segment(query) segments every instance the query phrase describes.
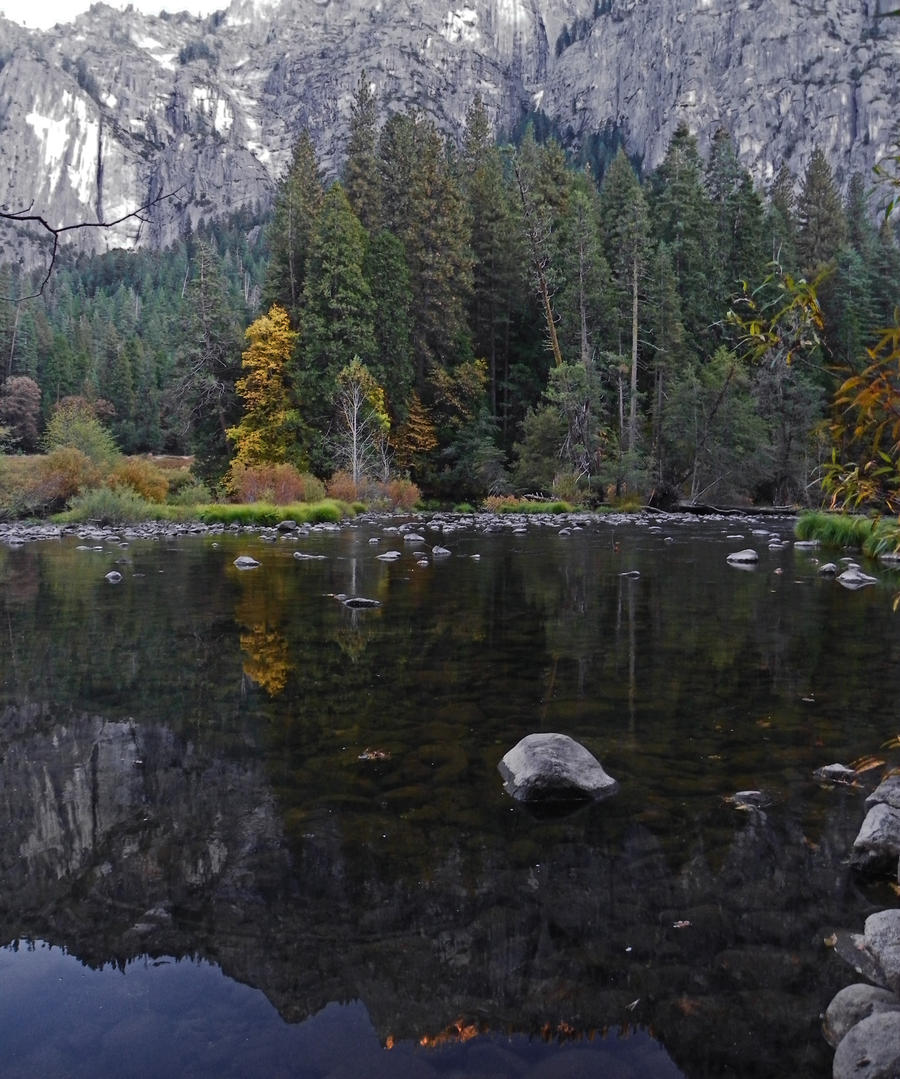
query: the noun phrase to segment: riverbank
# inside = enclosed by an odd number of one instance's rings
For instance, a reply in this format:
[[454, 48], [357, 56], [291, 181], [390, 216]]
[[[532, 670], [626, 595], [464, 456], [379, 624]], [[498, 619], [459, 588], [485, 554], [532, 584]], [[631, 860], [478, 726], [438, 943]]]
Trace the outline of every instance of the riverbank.
[[[405, 512], [362, 512], [355, 516], [346, 516], [337, 521], [303, 522], [287, 519], [273, 525], [268, 524], [194, 520], [186, 521], [158, 520], [118, 526], [89, 523], [58, 524], [50, 522], [13, 521], [0, 523], [0, 543], [16, 546], [32, 542], [57, 540], [67, 537], [98, 540], [171, 538], [176, 536], [242, 532], [264, 536], [349, 527], [372, 521], [386, 522], [437, 523], [443, 528], [472, 528], [482, 531], [513, 531], [531, 528], [554, 528], [560, 532], [582, 529], [598, 523], [611, 526], [632, 525], [652, 527], [674, 526], [697, 523], [698, 513], [685, 510], [671, 512], [644, 509], [634, 512], [505, 513], [439, 511]], [[743, 521], [748, 526], [776, 520], [791, 520], [795, 515], [788, 510], [781, 513], [771, 510], [739, 514], [731, 510], [719, 511], [708, 507], [701, 515], [704, 522], [721, 521], [731, 527]]]

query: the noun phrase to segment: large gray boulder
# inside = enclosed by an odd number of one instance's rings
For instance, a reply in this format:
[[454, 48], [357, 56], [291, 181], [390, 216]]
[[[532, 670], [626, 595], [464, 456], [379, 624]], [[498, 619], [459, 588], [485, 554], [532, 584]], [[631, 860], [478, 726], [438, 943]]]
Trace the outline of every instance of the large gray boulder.
[[894, 993], [900, 992], [900, 909], [889, 909], [874, 913], [866, 919], [864, 930], [865, 949], [875, 958], [883, 976], [883, 984]]
[[862, 826], [854, 842], [850, 858], [851, 864], [858, 870], [868, 873], [877, 874], [887, 872], [896, 872], [900, 855], [900, 809], [879, 801], [869, 809]]
[[825, 1013], [823, 1029], [826, 1040], [835, 1049], [852, 1027], [871, 1015], [886, 1012], [894, 1013], [900, 1024], [900, 998], [886, 989], [862, 983], [855, 983], [840, 990], [832, 1000]]
[[873, 792], [866, 798], [866, 806], [870, 807], [881, 803], [900, 809], [900, 774], [893, 774], [885, 778]]
[[870, 1015], [852, 1027], [838, 1045], [833, 1062], [833, 1079], [896, 1079], [900, 1074], [900, 1016], [891, 1011]]
[[498, 766], [506, 791], [519, 801], [531, 803], [560, 803], [603, 798], [616, 793], [619, 784], [606, 773], [598, 760], [582, 745], [566, 735], [557, 733], [537, 733], [525, 737], [504, 756]]

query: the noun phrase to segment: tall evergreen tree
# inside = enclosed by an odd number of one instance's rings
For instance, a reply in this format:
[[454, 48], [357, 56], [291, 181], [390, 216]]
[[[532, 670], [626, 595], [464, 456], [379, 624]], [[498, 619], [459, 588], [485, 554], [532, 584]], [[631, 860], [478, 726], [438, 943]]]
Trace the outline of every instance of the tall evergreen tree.
[[330, 418], [337, 374], [356, 358], [367, 365], [376, 352], [373, 299], [365, 270], [367, 234], [350, 206], [342, 185], [337, 181], [326, 192], [311, 239], [304, 297], [304, 326], [292, 368], [292, 374], [302, 406], [306, 447], [314, 471], [327, 472], [329, 458], [325, 437]]
[[766, 219], [766, 225], [768, 237], [768, 258], [770, 262], [776, 263], [789, 272], [793, 272], [797, 265], [797, 254], [796, 179], [784, 162], [780, 167], [769, 192], [769, 203]]
[[712, 354], [718, 334], [715, 328], [727, 309], [721, 298], [731, 290], [722, 283], [722, 262], [719, 250], [714, 208], [703, 182], [703, 167], [695, 138], [682, 123], [672, 136], [664, 159], [651, 178], [651, 207], [655, 237], [667, 243], [678, 282], [683, 321], [687, 336], [687, 344], [698, 356], [704, 358]]
[[276, 195], [272, 221], [269, 227], [270, 259], [263, 291], [263, 302], [268, 307], [275, 303], [287, 310], [294, 326], [300, 325], [308, 258], [317, 216], [323, 200], [323, 188], [316, 153], [308, 132], [304, 130], [294, 148], [292, 162], [287, 174], [280, 183]]
[[620, 355], [628, 355], [629, 387], [628, 422], [621, 436], [625, 447], [631, 454], [638, 449], [638, 371], [642, 282], [651, 251], [649, 214], [643, 191], [632, 166], [624, 151], [620, 150], [605, 174], [601, 189], [601, 226], [613, 287], [613, 311], [617, 339], [615, 349]]
[[764, 277], [770, 257], [766, 245], [763, 204], [748, 171], [740, 165], [732, 138], [724, 129], [719, 129], [714, 136], [705, 172], [705, 185], [715, 214], [716, 226], [716, 242], [722, 273], [720, 296], [724, 306], [742, 279], [757, 284]]
[[524, 253], [516, 210], [505, 182], [502, 155], [493, 140], [486, 110], [478, 95], [467, 113], [463, 152], [463, 186], [471, 218], [471, 243], [473, 258], [473, 282], [470, 317], [475, 355], [486, 358], [488, 365], [488, 396], [491, 415], [509, 423], [508, 381], [510, 358], [510, 336], [513, 314], [522, 285], [522, 266]]
[[205, 479], [219, 479], [230, 458], [226, 430], [237, 419], [238, 405], [234, 384], [240, 372], [241, 333], [219, 258], [210, 245], [201, 241], [196, 245], [192, 275], [186, 289], [186, 302], [177, 367], [178, 373], [174, 391], [174, 407], [182, 415], [188, 439], [196, 454], [198, 471]]
[[417, 389], [427, 396], [427, 382], [434, 367], [447, 368], [472, 354], [467, 315], [472, 285], [472, 262], [468, 214], [458, 180], [451, 168], [442, 142], [433, 124], [418, 114], [392, 117], [384, 126], [379, 146], [383, 182], [385, 226], [402, 239], [410, 275], [413, 320], [412, 335]]
[[409, 271], [402, 242], [390, 232], [382, 229], [371, 238], [366, 251], [363, 269], [371, 291], [374, 349], [369, 367], [374, 378], [385, 390], [389, 410], [396, 421], [405, 419], [414, 382], [414, 371], [412, 345], [412, 296]]
[[343, 182], [348, 201], [362, 224], [369, 232], [373, 232], [380, 227], [382, 208], [381, 180], [378, 157], [377, 103], [367, 72], [363, 69], [351, 109], [347, 155]]
[[815, 147], [804, 175], [802, 188], [798, 203], [798, 224], [797, 251], [799, 266], [808, 279], [815, 277], [836, 257], [838, 250], [847, 239], [847, 226], [840, 195], [827, 159], [820, 148]]

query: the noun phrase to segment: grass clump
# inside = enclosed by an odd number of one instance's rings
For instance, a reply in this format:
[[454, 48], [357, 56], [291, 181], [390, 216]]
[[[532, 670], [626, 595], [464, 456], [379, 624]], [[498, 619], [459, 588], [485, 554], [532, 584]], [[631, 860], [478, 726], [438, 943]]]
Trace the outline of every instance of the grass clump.
[[282, 505], [260, 502], [245, 504], [209, 504], [196, 507], [196, 517], [204, 523], [221, 523], [227, 525], [274, 526], [285, 520], [293, 520], [299, 523], [338, 523], [344, 518], [353, 515], [353, 508], [345, 503], [326, 498], [312, 503], [305, 502]]
[[82, 492], [70, 499], [68, 510], [55, 516], [54, 520], [61, 523], [95, 522], [104, 525], [118, 526], [151, 520], [160, 517], [160, 505], [149, 501], [129, 487], [113, 487], [103, 486]]
[[574, 506], [570, 503], [562, 500], [548, 501], [541, 501], [529, 499], [522, 499], [507, 495], [508, 496], [490, 496], [484, 500], [483, 508], [486, 512], [502, 514], [507, 513], [542, 514], [559, 514], [570, 513], [574, 511]]
[[795, 534], [799, 540], [815, 540], [825, 547], [839, 549], [847, 547], [862, 550], [874, 531], [876, 520], [865, 516], [816, 511], [800, 514], [795, 526]]

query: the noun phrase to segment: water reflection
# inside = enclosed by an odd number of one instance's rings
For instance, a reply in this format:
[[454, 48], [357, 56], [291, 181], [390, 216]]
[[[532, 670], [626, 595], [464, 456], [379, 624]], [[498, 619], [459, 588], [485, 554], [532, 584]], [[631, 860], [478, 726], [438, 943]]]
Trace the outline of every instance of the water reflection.
[[[842, 864], [861, 820], [863, 791], [821, 789], [811, 778], [815, 766], [872, 752], [894, 730], [888, 705], [900, 688], [890, 586], [849, 593], [819, 578], [808, 554], [763, 551], [756, 574], [732, 574], [721, 529], [682, 530], [671, 544], [645, 529], [597, 526], [569, 536], [456, 533], [449, 542], [455, 557], [420, 568], [412, 551], [390, 565], [374, 558], [374, 524], [303, 540], [321, 560], [294, 560], [293, 545], [233, 537], [131, 544], [123, 583], [113, 588], [102, 578], [123, 550], [75, 551], [74, 541], [7, 551], [0, 567], [0, 625], [9, 641], [0, 696], [0, 799], [8, 825], [0, 842], [0, 938], [48, 941], [96, 970], [98, 993], [157, 969], [140, 957], [190, 957], [177, 976], [198, 978], [193, 1075], [221, 1075], [226, 1054], [204, 1058], [201, 1044], [234, 1035], [225, 1006], [240, 984], [263, 992], [276, 1013], [244, 1012], [249, 1045], [280, 1016], [297, 1036], [323, 1015], [345, 1032], [343, 1053], [305, 1072], [272, 1058], [271, 1069], [233, 1074], [399, 1075], [395, 1045], [425, 1074], [477, 1074], [472, 1046], [515, 1057], [487, 1074], [613, 1074], [678, 1075], [662, 1050], [645, 1037], [642, 1063], [589, 1034], [626, 1028], [651, 1030], [685, 1076], [827, 1074], [829, 1054], [818, 1030], [818, 1015], [848, 973], [821, 945], [833, 925], [857, 926], [871, 907]], [[495, 763], [524, 733], [561, 729], [587, 743], [622, 786], [618, 797], [564, 819], [537, 820], [503, 795]], [[175, 1037], [183, 1008], [132, 1029], [132, 1049]], [[773, 797], [766, 809], [739, 813], [725, 797], [746, 787], [764, 787]], [[362, 1013], [376, 1062], [362, 1066], [351, 1050]], [[351, 612], [333, 598], [350, 592], [382, 600], [380, 608]], [[99, 1046], [124, 1021], [100, 1018], [84, 1036]], [[239, 552], [259, 557], [262, 568], [242, 575], [230, 566]], [[552, 1043], [540, 1061], [525, 1051], [550, 1033]], [[501, 1038], [456, 1039], [457, 1024]], [[46, 1052], [65, 1054], [67, 1033], [60, 1028]], [[446, 1063], [415, 1046], [437, 1038]], [[38, 967], [34, 985], [52, 985], [53, 974]], [[352, 1015], [335, 1004], [360, 1001]]]
[[390, 1039], [382, 1045], [363, 1002], [332, 1003], [297, 1024], [286, 1024], [260, 992], [226, 977], [211, 963], [162, 957], [130, 962], [117, 969], [92, 970], [59, 949], [38, 941], [30, 946], [0, 948], [0, 979], [3, 985], [0, 1034], [4, 1048], [4, 1075], [10, 1079], [95, 1079], [97, 1075], [131, 1079], [156, 1079], [213, 1075], [227, 1079], [270, 1079], [277, 1076], [300, 1076], [304, 1079], [410, 1079], [471, 1074], [529, 1076], [548, 1075], [547, 1062], [561, 1062], [566, 1070], [557, 1074], [676, 1078], [681, 1075], [662, 1048], [644, 1031], [611, 1031], [578, 1041], [547, 1032], [541, 1037], [481, 1033], [462, 1027], [419, 1043]]

